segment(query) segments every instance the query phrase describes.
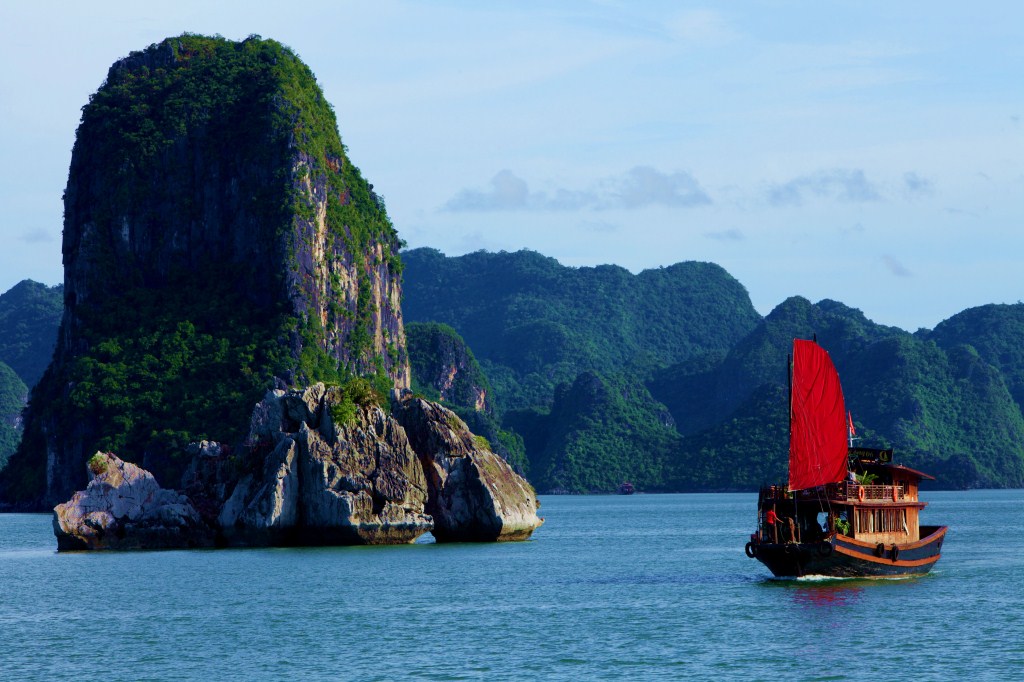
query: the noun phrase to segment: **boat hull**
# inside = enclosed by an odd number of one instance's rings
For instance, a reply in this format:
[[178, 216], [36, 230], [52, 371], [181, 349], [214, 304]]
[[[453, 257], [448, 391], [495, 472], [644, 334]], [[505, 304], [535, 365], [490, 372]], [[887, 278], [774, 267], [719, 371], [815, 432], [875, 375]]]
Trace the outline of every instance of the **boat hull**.
[[834, 535], [820, 542], [808, 543], [749, 543], [746, 552], [760, 561], [777, 577], [798, 577], [809, 576], [883, 578], [921, 575], [929, 572], [940, 557], [940, 552], [947, 526], [921, 527], [923, 537], [919, 542], [882, 546], [863, 542], [841, 535]]

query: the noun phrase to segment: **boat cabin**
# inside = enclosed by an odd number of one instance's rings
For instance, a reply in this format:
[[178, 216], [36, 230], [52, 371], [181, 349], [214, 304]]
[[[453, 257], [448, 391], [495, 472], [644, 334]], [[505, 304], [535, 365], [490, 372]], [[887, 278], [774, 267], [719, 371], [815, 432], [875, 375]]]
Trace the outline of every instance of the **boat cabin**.
[[817, 487], [790, 492], [783, 486], [771, 486], [762, 489], [759, 498], [759, 533], [761, 543], [815, 542], [836, 533], [865, 543], [890, 545], [912, 543], [921, 539], [919, 513], [926, 505], [918, 496], [920, 480], [933, 478], [927, 474], [892, 462], [892, 450], [880, 450], [865, 448], [849, 448], [850, 475], [846, 480]]

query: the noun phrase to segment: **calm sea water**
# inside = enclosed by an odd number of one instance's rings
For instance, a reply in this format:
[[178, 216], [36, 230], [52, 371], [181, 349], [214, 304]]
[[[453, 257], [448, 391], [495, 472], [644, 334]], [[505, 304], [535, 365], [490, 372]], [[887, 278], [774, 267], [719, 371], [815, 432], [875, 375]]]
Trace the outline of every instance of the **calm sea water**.
[[503, 679], [621, 679], [853, 680], [858, 679], [1010, 680], [1024, 678], [1024, 491], [929, 492], [925, 522], [951, 525], [941, 561], [928, 577], [895, 581], [779, 581], [742, 551], [754, 521], [755, 495], [729, 494], [541, 498], [546, 522], [530, 542], [498, 545], [418, 545], [397, 547], [57, 554], [48, 515], [0, 515], [0, 680], [20, 680]]

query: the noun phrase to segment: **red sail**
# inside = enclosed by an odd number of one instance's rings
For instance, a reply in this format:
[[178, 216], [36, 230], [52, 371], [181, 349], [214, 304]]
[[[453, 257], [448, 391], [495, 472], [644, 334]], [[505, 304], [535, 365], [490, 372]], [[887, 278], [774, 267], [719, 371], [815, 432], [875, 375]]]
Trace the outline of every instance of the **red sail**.
[[789, 490], [801, 490], [843, 480], [847, 473], [847, 431], [846, 412], [838, 374], [827, 352], [812, 341], [794, 340], [791, 403]]

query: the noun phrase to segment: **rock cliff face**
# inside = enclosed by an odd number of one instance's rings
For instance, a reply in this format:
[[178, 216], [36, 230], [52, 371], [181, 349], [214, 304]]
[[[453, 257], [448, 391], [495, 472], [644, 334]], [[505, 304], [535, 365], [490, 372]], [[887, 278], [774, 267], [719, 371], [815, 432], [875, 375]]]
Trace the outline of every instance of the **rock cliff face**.
[[[333, 113], [309, 69], [288, 48], [256, 36], [241, 42], [185, 34], [153, 45], [112, 65], [104, 83], [85, 106], [77, 134], [64, 199], [65, 310], [53, 363], [32, 396], [23, 443], [0, 484], [0, 498], [35, 508], [62, 500], [85, 483], [81, 462], [99, 447], [133, 453], [164, 476], [179, 477], [186, 461], [176, 455], [189, 440], [234, 441], [250, 407], [267, 388], [372, 374], [392, 386], [405, 389], [410, 381], [401, 308], [400, 243], [382, 201], [345, 154]], [[209, 432], [210, 407], [230, 413], [217, 415], [226, 432]]]
[[217, 527], [225, 545], [275, 545], [398, 544], [411, 542], [434, 526], [424, 511], [428, 495], [423, 470], [402, 429], [380, 406], [359, 407], [350, 423], [336, 423], [331, 415], [342, 399], [337, 390], [317, 384], [302, 391], [271, 391], [253, 412], [247, 448], [233, 455], [214, 443], [201, 446], [183, 482], [186, 491], [206, 513], [210, 525]]
[[482, 412], [492, 412], [492, 406], [489, 400], [490, 387], [489, 382], [472, 352], [458, 333], [448, 325], [436, 323], [414, 323], [407, 326], [407, 334], [410, 363], [417, 389], [448, 403]]
[[434, 536], [439, 542], [458, 541], [507, 541], [527, 539], [544, 521], [537, 516], [539, 505], [532, 486], [514, 472], [505, 460], [492, 452], [485, 442], [474, 436], [455, 413], [437, 404], [407, 396], [395, 408], [397, 420], [404, 426], [414, 450], [418, 453], [425, 469], [430, 493], [427, 510], [434, 518]]

